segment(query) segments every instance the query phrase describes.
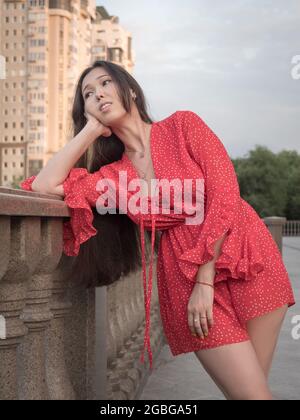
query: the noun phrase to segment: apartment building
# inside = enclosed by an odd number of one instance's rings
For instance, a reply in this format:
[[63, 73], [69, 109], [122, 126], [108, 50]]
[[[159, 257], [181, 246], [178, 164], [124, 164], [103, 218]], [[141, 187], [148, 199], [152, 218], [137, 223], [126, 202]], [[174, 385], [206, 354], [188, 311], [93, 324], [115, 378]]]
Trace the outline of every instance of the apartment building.
[[120, 64], [130, 73], [132, 73], [134, 63], [136, 58], [132, 46], [132, 38], [131, 33], [124, 29], [120, 24], [118, 16], [109, 16], [104, 7], [97, 6], [96, 11], [96, 18], [92, 27], [92, 60], [108, 60]]
[[132, 36], [120, 25], [118, 17], [109, 15], [105, 8], [96, 6], [96, 0], [0, 0], [0, 184], [4, 186], [14, 186], [20, 179], [36, 174], [57, 151], [61, 149], [72, 136], [72, 125], [70, 113], [77, 81], [81, 72], [94, 61], [102, 59], [116, 62], [131, 72], [133, 67]]

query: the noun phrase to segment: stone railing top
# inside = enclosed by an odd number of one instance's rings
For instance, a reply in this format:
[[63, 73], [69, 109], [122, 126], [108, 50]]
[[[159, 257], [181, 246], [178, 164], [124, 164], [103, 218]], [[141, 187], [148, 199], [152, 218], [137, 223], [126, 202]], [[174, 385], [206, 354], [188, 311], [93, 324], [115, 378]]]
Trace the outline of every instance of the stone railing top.
[[287, 220], [286, 217], [270, 216], [272, 217], [266, 217], [263, 219], [266, 224], [279, 225], [285, 224]]
[[18, 189], [9, 188], [0, 186], [0, 215], [9, 215], [28, 216], [61, 217], [70, 217], [69, 210], [62, 197], [58, 195], [48, 194], [44, 194]]

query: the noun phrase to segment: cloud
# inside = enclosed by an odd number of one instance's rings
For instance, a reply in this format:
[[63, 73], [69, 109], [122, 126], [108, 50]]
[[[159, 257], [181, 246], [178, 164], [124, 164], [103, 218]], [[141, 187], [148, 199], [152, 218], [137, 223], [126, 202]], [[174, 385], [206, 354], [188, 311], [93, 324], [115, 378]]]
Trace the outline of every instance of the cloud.
[[257, 57], [260, 50], [260, 48], [258, 47], [247, 47], [242, 49], [242, 55], [245, 60], [250, 61], [254, 60]]
[[297, 0], [233, 0], [229, 1], [219, 0], [170, 0], [146, 2], [131, 0], [129, 4], [120, 0], [108, 1], [101, 2], [111, 14], [119, 15], [121, 24], [133, 34], [133, 45], [136, 55], [136, 62], [133, 74], [144, 89], [152, 114], [157, 119], [161, 119], [178, 109], [191, 109], [199, 113], [220, 136], [233, 157], [245, 153], [257, 143], [266, 145], [273, 150], [283, 148], [300, 150], [299, 134], [300, 130], [299, 114], [300, 80], [294, 80], [291, 75], [292, 66], [291, 61], [293, 56], [300, 54], [300, 6]]

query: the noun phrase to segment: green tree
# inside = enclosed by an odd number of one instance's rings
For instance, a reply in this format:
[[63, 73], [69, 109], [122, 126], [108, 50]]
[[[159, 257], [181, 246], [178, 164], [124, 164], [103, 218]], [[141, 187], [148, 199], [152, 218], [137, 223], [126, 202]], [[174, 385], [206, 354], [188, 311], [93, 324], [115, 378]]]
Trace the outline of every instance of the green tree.
[[261, 217], [274, 216], [284, 216], [290, 219], [300, 219], [300, 193], [299, 189], [300, 183], [300, 157], [296, 151], [285, 151], [275, 154], [266, 147], [257, 145], [255, 149], [250, 151], [245, 157], [233, 160], [237, 175], [240, 187], [241, 195], [257, 212]]

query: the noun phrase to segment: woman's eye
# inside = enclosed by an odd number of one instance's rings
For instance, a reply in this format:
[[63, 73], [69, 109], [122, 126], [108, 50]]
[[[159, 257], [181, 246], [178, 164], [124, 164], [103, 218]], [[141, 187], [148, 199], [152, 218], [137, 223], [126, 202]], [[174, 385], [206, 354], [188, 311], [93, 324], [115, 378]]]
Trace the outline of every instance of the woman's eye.
[[[87, 92], [85, 95], [85, 99], [87, 99], [88, 95], [93, 92]], [[104, 86], [104, 83], [110, 81], [108, 78], [107, 80], [106, 80], [102, 83]]]

